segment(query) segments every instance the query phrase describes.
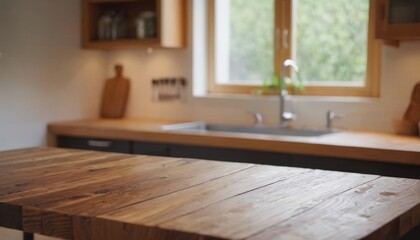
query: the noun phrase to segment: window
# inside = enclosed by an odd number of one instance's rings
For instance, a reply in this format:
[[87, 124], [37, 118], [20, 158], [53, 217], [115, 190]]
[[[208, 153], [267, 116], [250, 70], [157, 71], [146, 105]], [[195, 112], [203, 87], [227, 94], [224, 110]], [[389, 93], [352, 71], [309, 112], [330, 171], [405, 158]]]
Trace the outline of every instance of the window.
[[373, 0], [339, 0], [333, 1], [323, 0], [208, 0], [209, 38], [209, 92], [218, 93], [251, 93], [261, 86], [274, 75], [278, 76], [282, 62], [289, 58], [295, 60], [300, 68], [299, 74], [293, 77], [294, 81], [300, 80], [305, 84], [302, 95], [361, 96], [378, 96], [379, 82], [379, 74], [380, 44], [374, 38], [374, 10], [368, 6], [373, 4]]

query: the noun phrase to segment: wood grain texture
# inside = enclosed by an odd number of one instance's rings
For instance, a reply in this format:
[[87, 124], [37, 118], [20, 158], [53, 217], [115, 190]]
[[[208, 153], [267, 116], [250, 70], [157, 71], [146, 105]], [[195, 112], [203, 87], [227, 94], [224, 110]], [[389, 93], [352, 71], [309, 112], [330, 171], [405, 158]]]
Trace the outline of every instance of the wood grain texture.
[[166, 143], [183, 144], [197, 146], [220, 147], [236, 149], [276, 152], [320, 156], [346, 158], [357, 160], [363, 160], [392, 163], [420, 165], [420, 142], [418, 137], [410, 137], [378, 132], [361, 132], [347, 131], [316, 137], [297, 137], [275, 136], [246, 134], [220, 133], [209, 132], [201, 133], [185, 132], [185, 133], [162, 131], [161, 126], [166, 124], [175, 123], [161, 120], [137, 120], [133, 119], [115, 120], [108, 120], [92, 119], [48, 124], [49, 132], [55, 135], [62, 135], [84, 137], [94, 137], [101, 138]]
[[[255, 166], [225, 177], [170, 194], [148, 201], [133, 205], [126, 208], [111, 212], [101, 216], [101, 218], [112, 220], [122, 218], [126, 219], [128, 223], [142, 224], [147, 225], [157, 225], [176, 218], [190, 213], [216, 203], [243, 193], [284, 180], [291, 177], [311, 171], [310, 169], [285, 168], [279, 169], [269, 166]], [[139, 212], [143, 213], [141, 215], [137, 214]]]
[[404, 119], [416, 123], [420, 122], [420, 82], [416, 84], [413, 90], [411, 98], [410, 103], [404, 115]]
[[281, 182], [277, 183], [231, 198], [190, 214], [162, 224], [161, 227], [168, 229], [179, 229], [185, 231], [197, 231], [203, 235], [218, 236], [222, 236], [229, 239], [244, 239], [274, 224], [278, 221], [289, 218], [321, 202], [326, 200], [340, 192], [345, 191], [375, 178], [376, 176], [366, 176], [362, 177], [356, 174], [350, 174], [334, 172], [313, 171], [306, 174], [300, 175]]
[[208, 240], [221, 240], [225, 238], [221, 238], [210, 236], [203, 236], [203, 235], [191, 232], [185, 232], [174, 230], [162, 229], [157, 227], [145, 226], [140, 226], [128, 225], [121, 222], [114, 222], [104, 221], [100, 219], [93, 219], [92, 231], [92, 235], [91, 240], [113, 240], [117, 239], [132, 240], [136, 240], [140, 239], [145, 240]]
[[91, 240], [137, 239], [148, 240], [184, 239], [203, 240], [232, 239], [356, 239], [360, 238], [375, 239], [398, 238], [420, 224], [420, 180], [384, 177], [372, 175], [282, 167], [176, 158], [141, 156], [49, 148], [40, 148], [0, 152], [0, 211], [0, 226], [66, 239]]
[[[279, 238], [290, 239], [360, 239], [368, 237], [371, 239], [397, 239], [407, 233], [406, 227], [412, 228], [420, 223], [419, 209], [419, 205], [397, 218], [395, 218], [395, 211], [406, 211], [413, 207], [413, 202], [420, 200], [420, 184], [417, 180], [387, 178], [382, 177], [363, 185], [345, 192], [319, 204], [312, 208], [308, 209], [305, 213], [293, 217], [271, 227], [251, 238], [253, 240], [275, 239]], [[375, 231], [380, 226], [385, 224], [389, 224], [385, 228]], [[298, 229], [294, 228], [297, 224], [303, 226]]]
[[[214, 180], [226, 175], [248, 168], [251, 165], [247, 164], [240, 166], [238, 164], [226, 165], [220, 162], [194, 161], [187, 164], [183, 164], [178, 167], [165, 170], [160, 168], [159, 172], [154, 171], [149, 174], [145, 175], [140, 178], [133, 178], [131, 184], [126, 184], [112, 188], [108, 188], [104, 194], [97, 194], [90, 198], [75, 202], [72, 201], [64, 203], [63, 206], [54, 207], [55, 210], [63, 212], [76, 212], [83, 215], [97, 215], [105, 213], [112, 209], [117, 209], [175, 192], [201, 184], [205, 182]], [[205, 175], [201, 169], [205, 169]]]
[[38, 233], [43, 235], [55, 237], [63, 239], [73, 239], [73, 226], [72, 228], [73, 221], [70, 215], [61, 214], [31, 207], [25, 207], [23, 210], [23, 231], [27, 232]]

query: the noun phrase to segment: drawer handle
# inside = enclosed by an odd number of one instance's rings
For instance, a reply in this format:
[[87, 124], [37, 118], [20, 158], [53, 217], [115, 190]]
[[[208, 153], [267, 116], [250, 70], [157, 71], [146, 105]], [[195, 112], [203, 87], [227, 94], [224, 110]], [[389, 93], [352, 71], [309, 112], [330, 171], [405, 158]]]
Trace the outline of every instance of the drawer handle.
[[96, 147], [105, 148], [109, 147], [113, 144], [112, 143], [111, 141], [103, 141], [93, 140], [89, 140], [88, 142], [88, 146], [92, 147]]

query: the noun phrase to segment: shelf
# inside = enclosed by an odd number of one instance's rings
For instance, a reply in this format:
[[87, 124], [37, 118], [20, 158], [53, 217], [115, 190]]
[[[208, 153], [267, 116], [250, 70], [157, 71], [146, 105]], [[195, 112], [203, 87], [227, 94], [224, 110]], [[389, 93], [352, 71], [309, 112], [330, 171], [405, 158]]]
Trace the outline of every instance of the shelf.
[[137, 48], [139, 47], [146, 48], [157, 48], [161, 47], [159, 39], [120, 39], [116, 40], [103, 40], [91, 41], [84, 46], [85, 48], [100, 49], [110, 50], [115, 49]]
[[88, 2], [96, 4], [109, 3], [124, 3], [135, 2], [139, 2], [152, 1], [154, 0], [89, 0]]
[[[83, 48], [104, 49], [108, 50], [112, 49], [135, 48], [147, 48], [151, 47], [156, 48], [181, 48], [185, 47], [185, 14], [185, 0], [84, 0], [83, 5]], [[99, 18], [106, 12], [111, 12], [115, 13], [121, 13], [124, 20], [124, 33], [119, 36], [114, 35], [105, 39], [101, 37], [98, 25]], [[137, 32], [136, 20], [139, 14], [146, 11], [154, 12], [156, 17], [156, 22], [155, 37], [151, 38], [137, 38]]]

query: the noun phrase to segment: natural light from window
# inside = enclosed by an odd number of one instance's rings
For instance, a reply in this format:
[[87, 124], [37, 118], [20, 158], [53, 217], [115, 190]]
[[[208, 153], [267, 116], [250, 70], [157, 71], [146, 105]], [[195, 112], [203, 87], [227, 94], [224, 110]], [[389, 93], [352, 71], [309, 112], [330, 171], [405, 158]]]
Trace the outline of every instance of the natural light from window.
[[363, 85], [365, 80], [367, 63], [368, 29], [369, 1], [365, 0], [337, 0], [333, 1], [327, 0], [294, 0], [295, 6], [294, 12], [295, 20], [294, 43], [292, 49], [294, 58], [300, 67], [300, 78], [308, 84], [323, 85]]
[[216, 0], [215, 5], [215, 16], [216, 58], [216, 78], [218, 84], [260, 85], [264, 79], [272, 75], [274, 71], [274, 39], [273, 35], [274, 25], [274, 0]]
[[[291, 48], [292, 58], [297, 62], [300, 68], [300, 79], [309, 85], [358, 86], [363, 86], [366, 78], [368, 37], [369, 5], [369, 0], [316, 0], [294, 0], [292, 13], [292, 42], [285, 44]], [[275, 0], [215, 0], [214, 19], [214, 55], [215, 83], [219, 85], [262, 85], [265, 80], [271, 78], [278, 66], [274, 66], [275, 52], [275, 7]]]

